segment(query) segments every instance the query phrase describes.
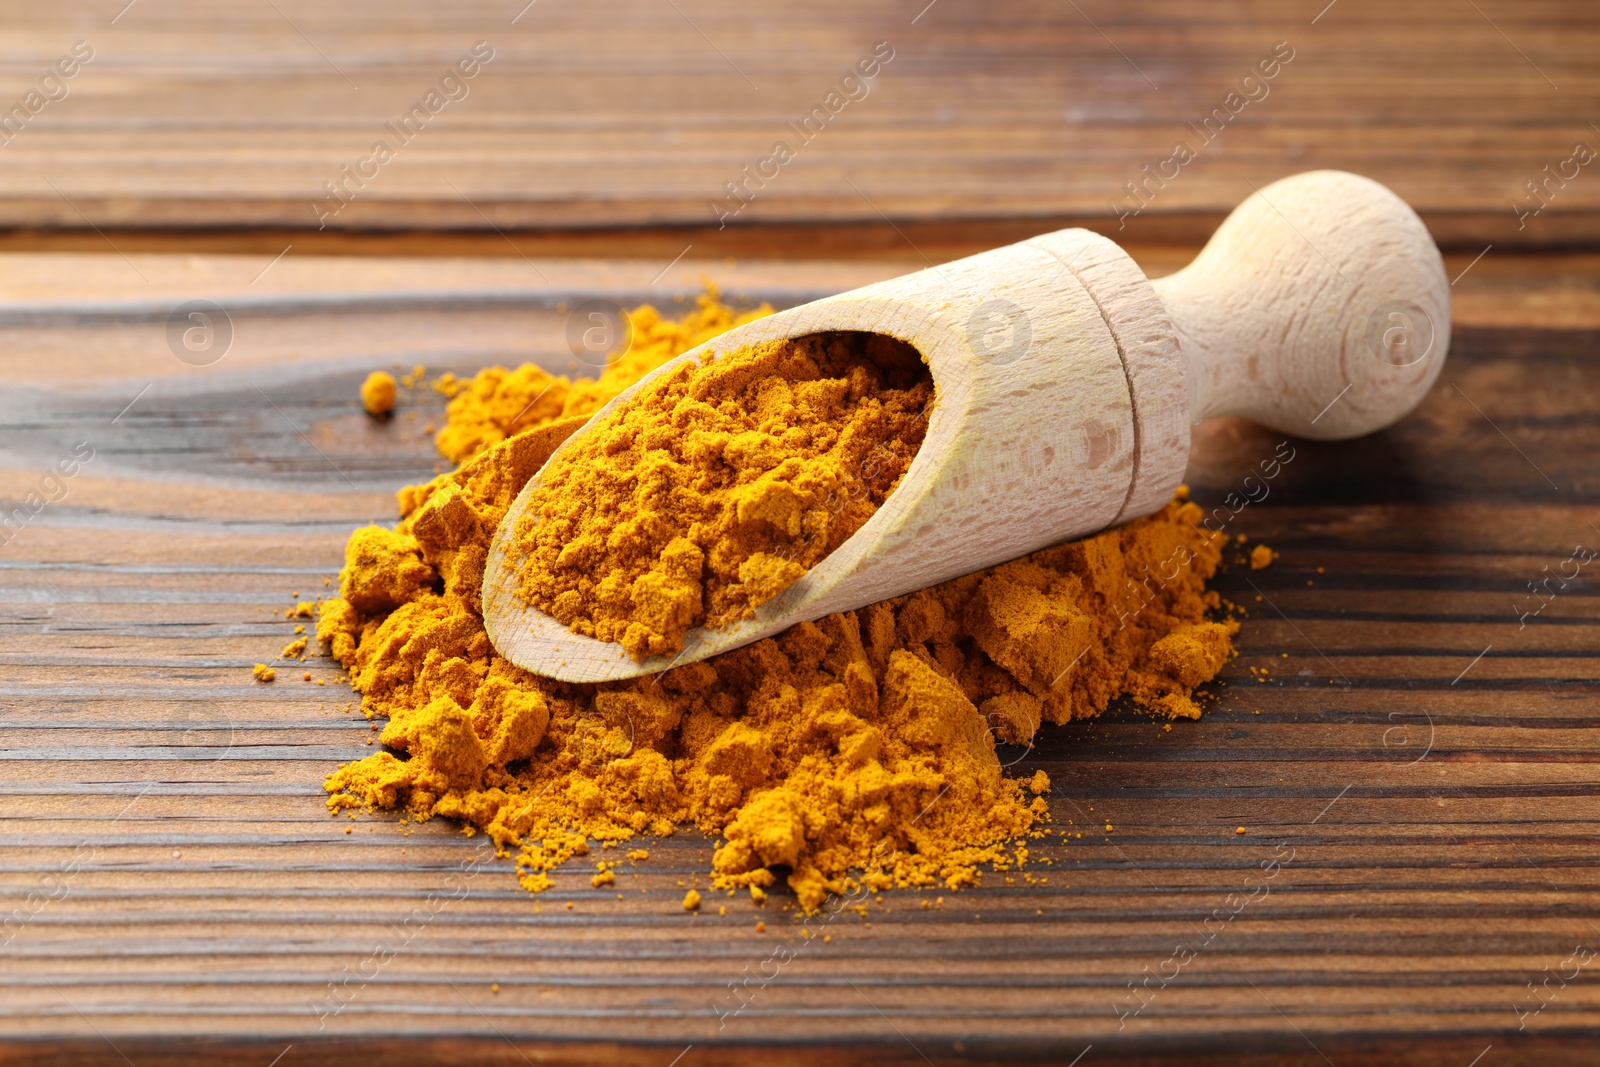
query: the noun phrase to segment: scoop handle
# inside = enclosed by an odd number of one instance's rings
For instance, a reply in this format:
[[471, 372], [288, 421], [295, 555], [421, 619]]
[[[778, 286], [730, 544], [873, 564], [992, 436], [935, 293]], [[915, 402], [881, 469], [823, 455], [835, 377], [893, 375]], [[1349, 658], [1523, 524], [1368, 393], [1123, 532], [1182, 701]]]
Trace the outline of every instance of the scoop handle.
[[1440, 372], [1449, 343], [1449, 287], [1439, 251], [1421, 220], [1404, 201], [1376, 181], [1341, 171], [1311, 171], [1262, 187], [1231, 213], [1190, 266], [1152, 283], [1173, 325], [1183, 356], [1191, 421], [1197, 423], [1216, 416], [1238, 415], [1290, 435], [1317, 439], [1342, 439], [1374, 432], [1398, 420], [1420, 402]]

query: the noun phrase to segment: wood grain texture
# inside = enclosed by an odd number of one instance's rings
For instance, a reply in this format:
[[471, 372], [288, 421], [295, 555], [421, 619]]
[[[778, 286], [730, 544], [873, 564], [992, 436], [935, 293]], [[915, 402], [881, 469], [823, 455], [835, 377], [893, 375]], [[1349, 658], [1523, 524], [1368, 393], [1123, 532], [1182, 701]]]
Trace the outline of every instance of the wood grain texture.
[[[1538, 206], [1526, 185], [1570, 158], [1576, 142], [1599, 143], [1600, 79], [1590, 58], [1600, 44], [1600, 14], [1580, 0], [1463, 4], [1442, 0], [1341, 0], [1336, 4], [1240, 0], [1198, 7], [1180, 1], [958, 4], [817, 2], [750, 5], [704, 0], [673, 5], [627, 0], [571, 5], [504, 0], [406, 5], [275, 0], [271, 3], [8, 3], [0, 103], [20, 102], [76, 40], [94, 48], [94, 58], [1, 148], [0, 225], [75, 228], [316, 227], [324, 186], [370, 155], [373, 144], [442, 78], [450, 65], [480, 39], [495, 49], [492, 61], [357, 191], [327, 226], [368, 230], [717, 225], [716, 204], [785, 138], [797, 156], [760, 184], [731, 224], [1040, 218], [1043, 230], [1095, 219], [1126, 237], [1199, 240], [1251, 189], [1293, 171], [1329, 166], [1367, 174], [1397, 190], [1446, 241], [1566, 243], [1600, 236], [1600, 184], [1587, 169], [1544, 189], [1548, 207], [1520, 222], [1512, 201]], [[882, 40], [895, 50], [865, 98], [848, 103], [806, 144], [788, 131]], [[1150, 188], [1137, 218], [1126, 185], [1159, 170], [1181, 140], [1196, 152], [1172, 180]], [[1262, 85], [1243, 81], [1282, 41], [1294, 57]], [[1228, 121], [1219, 134], [1201, 125], [1221, 107]]]
[[1192, 419], [1200, 422], [1222, 415], [1241, 416], [1281, 432], [1323, 441], [1366, 435], [1390, 425], [1415, 407], [1438, 377], [1449, 348], [1450, 291], [1440, 252], [1414, 212], [1390, 191], [1364, 177], [1336, 171], [1318, 171], [1288, 177], [1260, 190], [1230, 215], [1193, 263], [1153, 286], [1173, 324], [1184, 361]]
[[1191, 418], [1186, 367], [1169, 314], [1146, 274], [1126, 251], [1107, 239], [1083, 229], [1071, 229], [1034, 238], [1030, 243], [1047, 251], [1082, 283], [1101, 313], [1114, 340], [1126, 374], [1133, 417], [1134, 471], [1116, 523], [1151, 513], [1171, 499], [1183, 478], [1189, 451]]
[[[516, 888], [509, 868], [445, 825], [328, 817], [319, 782], [339, 761], [369, 753], [372, 735], [331, 663], [317, 659], [263, 687], [248, 672], [288, 641], [292, 624], [267, 612], [324, 591], [350, 526], [392, 514], [392, 487], [432, 472], [433, 394], [404, 394], [399, 417], [380, 427], [357, 414], [356, 386], [365, 370], [419, 358], [394, 330], [353, 351], [314, 344], [340, 317], [283, 311], [277, 350], [305, 349], [298, 364], [235, 360], [247, 345], [212, 367], [158, 375], [159, 334], [119, 365], [94, 351], [109, 330], [55, 318], [11, 324], [4, 374], [29, 373], [0, 418], [1, 496], [11, 509], [65, 450], [91, 440], [96, 455], [0, 554], [0, 1063], [139, 1064], [463, 1063], [891, 1063], [1060, 1062], [1309, 1063], [1499, 1064], [1589, 1062], [1600, 1005], [1593, 964], [1549, 992], [1539, 1013], [1529, 988], [1596, 939], [1600, 610], [1591, 567], [1521, 626], [1530, 583], [1600, 537], [1595, 318], [1541, 330], [1544, 307], [1593, 283], [1593, 275], [1478, 292], [1443, 377], [1415, 415], [1376, 437], [1332, 445], [1298, 442], [1267, 496], [1228, 522], [1283, 553], [1266, 572], [1232, 564], [1217, 584], [1251, 613], [1205, 718], [1166, 729], [1127, 712], [1047, 734], [1018, 767], [1050, 773], [1054, 822], [1075, 836], [1038, 848], [1048, 885], [988, 883], [958, 895], [892, 893], [802, 939], [779, 897], [759, 912], [743, 897], [691, 917], [677, 903], [708, 867], [712, 844], [691, 833], [650, 844], [652, 858], [598, 891], [576, 870], [536, 902]], [[483, 305], [447, 320], [460, 336], [516, 340], [432, 351], [436, 370], [515, 355], [564, 366], [560, 313]], [[1280, 439], [1227, 421], [1198, 438], [1189, 477], [1198, 500], [1219, 507]], [[1128, 984], [1171, 968], [1175, 945], [1204, 946], [1135, 1016]], [[733, 993], [786, 940], [799, 951], [735, 1016]], [[0, 259], [0, 284], [33, 268]], [[347, 1003], [322, 1018], [332, 981]], [[1267, 882], [1260, 863], [1293, 853]]]

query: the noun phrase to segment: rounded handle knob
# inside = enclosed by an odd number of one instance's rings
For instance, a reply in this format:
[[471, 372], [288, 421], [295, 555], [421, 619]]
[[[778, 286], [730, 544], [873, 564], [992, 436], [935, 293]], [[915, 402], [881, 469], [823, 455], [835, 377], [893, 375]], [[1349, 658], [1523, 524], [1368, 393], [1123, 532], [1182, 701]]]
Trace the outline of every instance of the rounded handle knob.
[[1340, 171], [1313, 171], [1286, 178], [1260, 189], [1231, 213], [1190, 266], [1153, 284], [1170, 318], [1186, 361], [1186, 385], [1192, 422], [1224, 415], [1240, 416], [1289, 434], [1317, 440], [1361, 436], [1392, 424], [1418, 404], [1440, 372], [1449, 343], [1449, 287], [1440, 254], [1420, 218], [1399, 197], [1375, 181]]

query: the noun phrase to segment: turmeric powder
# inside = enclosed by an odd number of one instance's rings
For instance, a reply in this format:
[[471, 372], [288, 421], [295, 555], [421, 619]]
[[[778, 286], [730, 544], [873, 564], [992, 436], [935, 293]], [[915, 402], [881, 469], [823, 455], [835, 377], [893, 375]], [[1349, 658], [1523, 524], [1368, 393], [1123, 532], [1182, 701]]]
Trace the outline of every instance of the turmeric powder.
[[635, 658], [678, 652], [688, 628], [732, 623], [785, 589], [855, 532], [891, 494], [921, 444], [933, 391], [931, 378], [914, 348], [881, 334], [835, 333], [760, 344], [667, 372], [598, 423], [545, 468], [514, 531], [525, 557], [519, 592], [524, 600], [578, 632], [621, 644]]
[[529, 363], [513, 369], [491, 366], [464, 383], [446, 374], [435, 387], [452, 397], [447, 410], [447, 422], [434, 438], [439, 451], [449, 460], [458, 464], [520, 431], [562, 419], [590, 415], [629, 386], [670, 359], [738, 325], [773, 313], [767, 304], [740, 314], [721, 302], [713, 286], [681, 320], [664, 320], [656, 309], [647, 305], [629, 312], [632, 342], [626, 352], [609, 361], [598, 378], [570, 380]]
[[[349, 671], [367, 717], [385, 720], [381, 750], [328, 776], [329, 808], [399, 809], [414, 820], [445, 815], [516, 853], [521, 883], [532, 893], [547, 888], [558, 865], [600, 843], [671, 833], [686, 822], [719, 839], [710, 874], [716, 889], [748, 887], [757, 902], [782, 877], [807, 911], [835, 892], [905, 886], [957, 888], [978, 883], [985, 867], [1012, 869], [1026, 862], [1027, 850], [1009, 844], [1049, 818], [1044, 774], [1009, 777], [996, 752], [996, 739], [1026, 745], [1043, 723], [1096, 716], [1120, 696], [1160, 716], [1198, 717], [1193, 690], [1222, 668], [1238, 624], [1209, 619], [1221, 603], [1204, 585], [1221, 560], [1221, 541], [1200, 525], [1201, 510], [1182, 498], [1131, 524], [889, 601], [805, 623], [750, 646], [642, 679], [582, 686], [537, 677], [498, 657], [483, 630], [480, 586], [488, 541], [517, 493], [556, 447], [604, 398], [737, 317], [708, 294], [685, 323], [668, 323], [649, 307], [633, 312], [635, 349], [594, 381], [569, 382], [528, 368], [487, 370], [456, 389], [439, 447], [470, 462], [425, 484], [401, 490], [398, 528], [367, 527], [351, 535], [337, 598], [323, 602], [316, 634]], [[532, 401], [527, 394], [540, 380], [559, 402]]]
[[381, 371], [373, 371], [363, 382], [360, 388], [360, 395], [364, 409], [370, 416], [381, 417], [390, 413], [395, 404], [397, 388], [396, 380], [391, 374]]

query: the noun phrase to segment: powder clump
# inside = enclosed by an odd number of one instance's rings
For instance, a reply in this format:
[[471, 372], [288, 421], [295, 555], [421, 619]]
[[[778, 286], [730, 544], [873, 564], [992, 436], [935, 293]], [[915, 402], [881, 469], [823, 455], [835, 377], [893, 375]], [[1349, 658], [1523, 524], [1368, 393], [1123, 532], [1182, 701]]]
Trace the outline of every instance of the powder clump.
[[865, 524], [896, 486], [921, 445], [934, 386], [917, 352], [908, 345], [881, 334], [833, 333], [760, 344], [671, 369], [590, 428], [542, 472], [514, 531], [521, 557], [519, 593], [525, 601], [582, 634], [619, 643], [636, 659], [678, 652], [687, 629], [728, 625], [780, 593]]
[[[782, 881], [809, 912], [833, 893], [904, 886], [955, 888], [978, 883], [986, 866], [1016, 869], [1024, 850], [1007, 845], [1049, 819], [1047, 775], [1009, 776], [996, 751], [996, 739], [1025, 745], [1040, 725], [1096, 716], [1119, 697], [1163, 717], [1197, 717], [1194, 692], [1230, 655], [1235, 622], [1212, 620], [1221, 601], [1204, 587], [1221, 560], [1221, 540], [1201, 526], [1202, 511], [1181, 497], [1148, 518], [915, 593], [796, 626], [755, 644], [646, 678], [583, 686], [536, 677], [498, 656], [482, 627], [481, 581], [489, 539], [522, 487], [582, 419], [562, 405], [496, 441], [471, 410], [451, 405], [451, 427], [477, 440], [470, 463], [399, 493], [402, 517], [394, 531], [370, 526], [351, 535], [338, 596], [323, 603], [316, 634], [349, 671], [367, 717], [384, 720], [383, 750], [339, 769], [326, 779], [330, 808], [397, 809], [412, 818], [451, 817], [516, 856], [521, 884], [532, 893], [551, 887], [557, 867], [599, 845], [668, 834], [690, 822], [717, 841], [710, 874], [714, 889], [747, 888], [756, 902]], [[679, 330], [651, 350], [662, 363], [697, 334]], [[731, 326], [737, 317], [706, 299], [699, 320]], [[636, 338], [663, 323], [650, 308], [633, 313]], [[499, 387], [472, 379], [456, 397], [495, 397]], [[567, 390], [592, 397], [595, 383], [575, 382]], [[606, 389], [625, 388], [616, 362]], [[502, 383], [524, 370], [483, 372]], [[645, 360], [630, 365], [636, 380], [653, 367]]]
[[389, 373], [381, 371], [373, 371], [363, 382], [360, 388], [360, 395], [364, 410], [373, 417], [380, 417], [388, 414], [395, 405], [397, 389], [396, 379]]

